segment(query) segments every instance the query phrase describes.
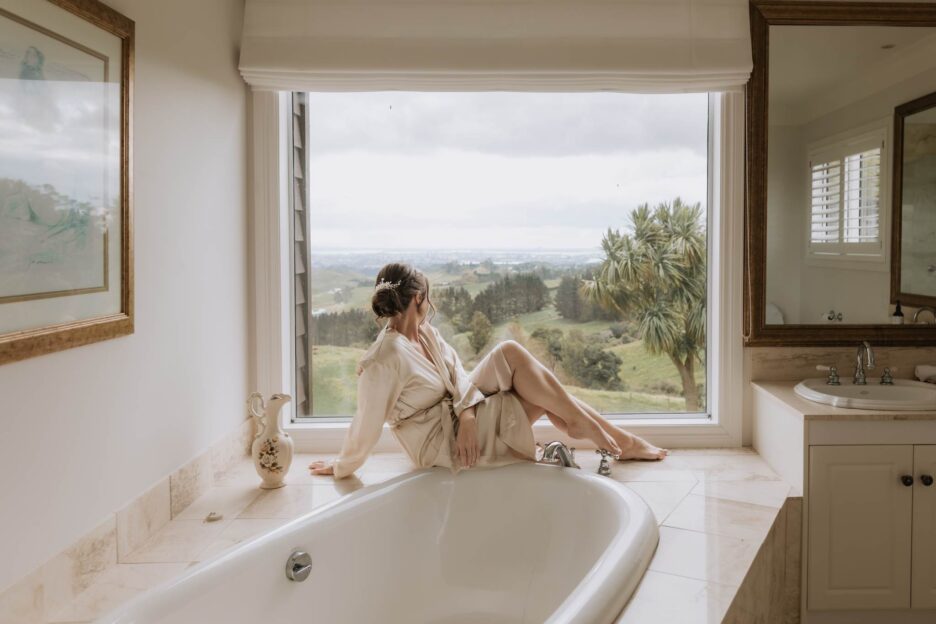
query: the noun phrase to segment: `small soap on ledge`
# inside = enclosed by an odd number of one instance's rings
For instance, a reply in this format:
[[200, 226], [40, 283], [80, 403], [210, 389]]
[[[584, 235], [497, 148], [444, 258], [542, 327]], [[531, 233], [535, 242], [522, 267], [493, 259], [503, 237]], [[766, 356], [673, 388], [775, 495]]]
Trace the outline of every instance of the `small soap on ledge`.
[[205, 517], [204, 522], [209, 523], [215, 522], [219, 521], [223, 519], [223, 514], [212, 511]]

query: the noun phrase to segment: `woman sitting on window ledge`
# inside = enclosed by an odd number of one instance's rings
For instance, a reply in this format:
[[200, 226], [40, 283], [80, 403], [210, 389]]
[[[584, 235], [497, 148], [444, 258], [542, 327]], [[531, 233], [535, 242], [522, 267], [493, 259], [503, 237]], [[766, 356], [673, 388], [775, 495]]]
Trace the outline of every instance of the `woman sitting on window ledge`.
[[567, 393], [553, 373], [516, 341], [503, 341], [487, 354], [470, 374], [466, 373], [456, 352], [426, 319], [434, 307], [429, 298], [429, 280], [419, 271], [405, 264], [391, 263], [380, 269], [371, 304], [377, 317], [389, 319], [358, 364], [357, 409], [340, 454], [334, 464], [318, 460], [309, 465], [313, 474], [347, 477], [363, 464], [380, 437], [385, 421], [412, 460], [420, 467], [439, 466], [457, 470], [478, 466], [497, 466], [520, 461], [536, 461], [532, 424], [545, 414], [557, 428], [575, 438], [585, 439], [623, 459], [659, 460], [668, 453], [606, 421], [595, 409]]

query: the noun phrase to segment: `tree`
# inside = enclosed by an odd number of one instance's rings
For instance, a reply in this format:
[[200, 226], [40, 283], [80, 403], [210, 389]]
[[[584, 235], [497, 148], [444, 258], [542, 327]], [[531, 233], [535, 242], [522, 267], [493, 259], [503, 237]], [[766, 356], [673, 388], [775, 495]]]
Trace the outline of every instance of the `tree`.
[[556, 311], [564, 318], [570, 320], [581, 320], [582, 314], [582, 310], [581, 299], [579, 293], [580, 279], [576, 276], [564, 275], [561, 279], [556, 291], [555, 302]]
[[521, 314], [540, 310], [547, 304], [549, 297], [548, 288], [539, 276], [532, 274], [519, 274], [512, 276], [506, 276], [489, 285], [475, 297], [473, 305], [474, 310], [482, 312], [492, 323], [499, 323]]
[[468, 290], [463, 287], [448, 287], [440, 289], [433, 294], [433, 300], [440, 313], [448, 319], [460, 331], [468, 331], [472, 313], [473, 299]]
[[471, 330], [469, 341], [476, 353], [480, 351], [487, 343], [493, 334], [491, 322], [483, 312], [475, 311], [472, 317], [470, 326]]
[[542, 345], [548, 357], [549, 368], [554, 370], [557, 362], [561, 361], [562, 355], [562, 348], [563, 334], [562, 330], [555, 328], [538, 327], [531, 333], [531, 337]]
[[581, 275], [573, 274], [571, 275], [563, 275], [557, 288], [555, 298], [555, 307], [559, 314], [565, 319], [583, 322], [598, 320], [616, 320], [617, 316], [616, 312], [605, 310], [582, 294], [583, 279]]
[[595, 336], [587, 337], [581, 331], [573, 330], [562, 340], [561, 356], [562, 368], [582, 385], [588, 388], [611, 390], [623, 390], [623, 385], [619, 377], [619, 373], [622, 362], [621, 358], [614, 353], [603, 348], [602, 341]]
[[700, 407], [700, 394], [694, 378], [696, 364], [704, 361], [706, 314], [706, 243], [701, 206], [697, 204], [691, 206], [676, 198], [672, 204], [662, 203], [652, 210], [646, 203], [631, 213], [632, 233], [609, 229], [601, 241], [605, 257], [594, 279], [586, 280], [583, 289], [588, 298], [608, 310], [617, 311], [623, 318], [632, 317], [637, 324], [637, 335], [651, 354], [667, 354], [679, 372], [687, 411], [698, 411]]

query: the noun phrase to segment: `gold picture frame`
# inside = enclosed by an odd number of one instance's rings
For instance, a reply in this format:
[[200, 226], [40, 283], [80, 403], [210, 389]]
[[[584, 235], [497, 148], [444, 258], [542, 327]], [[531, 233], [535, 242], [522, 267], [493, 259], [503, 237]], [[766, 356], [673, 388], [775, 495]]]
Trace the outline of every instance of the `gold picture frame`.
[[[5, 78], [0, 94], [5, 128], [14, 128], [0, 149], [6, 152], [0, 175], [0, 365], [133, 333], [132, 106], [135, 22], [96, 0], [0, 0], [0, 78]], [[15, 136], [20, 129], [31, 141]]]

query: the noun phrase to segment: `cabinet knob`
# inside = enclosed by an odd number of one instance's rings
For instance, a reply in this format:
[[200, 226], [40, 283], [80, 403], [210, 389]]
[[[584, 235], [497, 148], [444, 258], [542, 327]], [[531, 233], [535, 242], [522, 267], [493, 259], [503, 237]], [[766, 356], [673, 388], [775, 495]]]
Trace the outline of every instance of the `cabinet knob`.
[[899, 478], [904, 486], [908, 487], [912, 486], [914, 480], [912, 476], [910, 475], [903, 475]]
[[923, 485], [928, 487], [932, 485], [934, 481], [934, 480], [933, 476], [926, 474], [920, 476], [920, 479]]

